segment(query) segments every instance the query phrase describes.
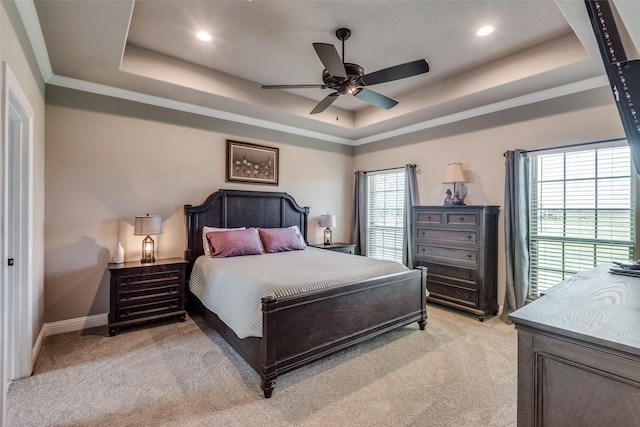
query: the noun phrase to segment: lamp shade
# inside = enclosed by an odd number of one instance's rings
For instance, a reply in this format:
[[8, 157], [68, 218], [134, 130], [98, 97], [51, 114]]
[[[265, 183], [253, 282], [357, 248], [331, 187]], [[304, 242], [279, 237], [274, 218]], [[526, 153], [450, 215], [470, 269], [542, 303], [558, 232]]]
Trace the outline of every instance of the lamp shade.
[[463, 171], [462, 164], [460, 163], [449, 163], [444, 177], [441, 183], [463, 183], [467, 182], [466, 178]]
[[136, 216], [134, 226], [134, 235], [155, 235], [162, 234], [162, 221], [160, 215], [150, 215], [148, 214], [143, 216]]
[[335, 215], [332, 215], [329, 214], [325, 215], [321, 215], [320, 222], [320, 226], [322, 227], [326, 227], [330, 228], [332, 227], [336, 227], [336, 219]]

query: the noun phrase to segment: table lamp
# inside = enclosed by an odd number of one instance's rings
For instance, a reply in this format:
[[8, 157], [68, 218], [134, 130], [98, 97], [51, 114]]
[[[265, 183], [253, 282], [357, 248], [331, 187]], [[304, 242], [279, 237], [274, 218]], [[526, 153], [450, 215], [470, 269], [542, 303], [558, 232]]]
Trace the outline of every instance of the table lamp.
[[332, 232], [331, 227], [336, 227], [336, 219], [335, 215], [325, 214], [327, 215], [321, 215], [320, 224], [321, 227], [326, 227], [324, 234], [324, 245], [332, 245]]
[[447, 197], [445, 200], [445, 205], [449, 204], [460, 205], [464, 205], [464, 195], [459, 194], [456, 188], [456, 183], [463, 183], [467, 182], [464, 173], [461, 163], [449, 163], [445, 175], [441, 183], [454, 183], [454, 192], [451, 198], [450, 190], [448, 190]]
[[142, 242], [142, 254], [141, 263], [150, 263], [155, 262], [154, 251], [154, 240], [149, 236], [162, 234], [162, 223], [160, 215], [151, 215], [147, 214], [143, 216], [136, 216], [134, 226], [134, 235], [146, 235], [145, 239]]

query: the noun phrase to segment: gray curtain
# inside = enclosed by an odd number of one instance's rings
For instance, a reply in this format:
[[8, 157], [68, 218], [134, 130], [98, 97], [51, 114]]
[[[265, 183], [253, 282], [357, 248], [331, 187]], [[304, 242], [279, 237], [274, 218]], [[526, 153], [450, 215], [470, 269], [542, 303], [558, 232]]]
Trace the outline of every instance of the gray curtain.
[[405, 167], [405, 185], [404, 206], [404, 229], [405, 231], [403, 239], [403, 262], [410, 268], [414, 267], [414, 262], [412, 250], [414, 237], [412, 233], [413, 224], [412, 207], [419, 204], [419, 198], [417, 186], [416, 168], [416, 164], [407, 164]]
[[355, 174], [355, 179], [354, 200], [353, 213], [352, 230], [353, 240], [356, 245], [355, 250], [355, 254], [358, 255], [367, 256], [367, 234], [366, 230], [367, 210], [367, 192], [366, 173], [362, 171], [357, 171]]
[[506, 265], [506, 289], [503, 310], [500, 317], [504, 322], [511, 324], [508, 315], [525, 304], [528, 294], [530, 277], [529, 228], [529, 184], [528, 159], [524, 150], [514, 150], [505, 153], [506, 160], [505, 165], [505, 187], [504, 218]]

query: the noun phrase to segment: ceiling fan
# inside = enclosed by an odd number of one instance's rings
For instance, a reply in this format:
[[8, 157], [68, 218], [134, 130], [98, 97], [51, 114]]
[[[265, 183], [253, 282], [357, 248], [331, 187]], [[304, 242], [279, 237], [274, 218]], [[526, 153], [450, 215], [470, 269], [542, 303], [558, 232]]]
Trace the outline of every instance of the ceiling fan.
[[428, 72], [429, 66], [426, 60], [422, 59], [394, 66], [370, 73], [365, 75], [364, 68], [356, 64], [344, 62], [344, 42], [349, 39], [351, 32], [348, 28], [341, 28], [336, 31], [336, 36], [342, 43], [342, 60], [333, 45], [324, 43], [313, 43], [313, 47], [325, 68], [322, 74], [323, 84], [273, 85], [262, 85], [262, 89], [302, 89], [311, 88], [330, 89], [335, 91], [319, 102], [310, 114], [320, 113], [330, 106], [340, 95], [351, 94], [357, 98], [372, 105], [385, 109], [390, 109], [397, 105], [398, 101], [374, 91], [367, 89], [366, 86], [378, 84], [405, 78]]

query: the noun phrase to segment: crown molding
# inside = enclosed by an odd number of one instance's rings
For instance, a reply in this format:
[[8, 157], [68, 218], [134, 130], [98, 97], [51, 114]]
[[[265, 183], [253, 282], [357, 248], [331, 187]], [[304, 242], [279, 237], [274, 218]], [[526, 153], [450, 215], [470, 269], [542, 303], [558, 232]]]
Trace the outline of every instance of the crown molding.
[[608, 85], [609, 83], [606, 76], [602, 75], [560, 86], [508, 99], [494, 103], [444, 116], [400, 128], [368, 137], [358, 139], [354, 141], [354, 146], [362, 145], [377, 141], [400, 136], [447, 124], [522, 106], [552, 99]]
[[14, 2], [21, 19], [30, 42], [43, 79], [46, 83], [52, 77], [53, 73], [46, 45], [38, 17], [33, 0], [19, 0]]
[[54, 74], [50, 62], [46, 46], [33, 0], [14, 1], [29, 38], [38, 64], [45, 83], [58, 86], [142, 103], [258, 127], [350, 146], [357, 146], [409, 134], [431, 128], [513, 108], [559, 97], [608, 85], [608, 81], [605, 75], [594, 77], [564, 85], [516, 97], [424, 121], [411, 125], [361, 138], [351, 139], [269, 121], [157, 96]]

